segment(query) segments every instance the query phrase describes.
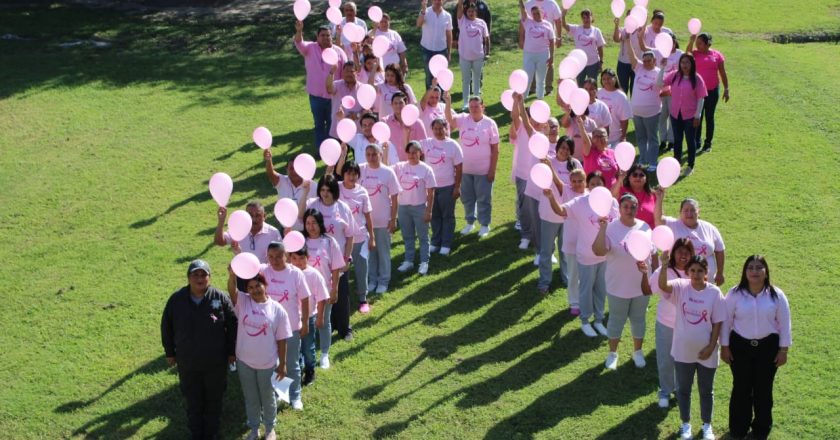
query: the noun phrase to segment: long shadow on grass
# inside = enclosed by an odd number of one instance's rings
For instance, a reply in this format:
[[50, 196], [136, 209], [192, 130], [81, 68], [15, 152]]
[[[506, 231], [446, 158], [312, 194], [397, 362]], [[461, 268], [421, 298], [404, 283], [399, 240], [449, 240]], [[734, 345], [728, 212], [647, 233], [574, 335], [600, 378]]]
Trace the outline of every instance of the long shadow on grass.
[[658, 407], [657, 403], [652, 403], [645, 408], [628, 417], [614, 426], [613, 428], [597, 437], [597, 440], [606, 440], [620, 438], [647, 439], [657, 439], [661, 438], [662, 433], [658, 426], [667, 416], [670, 411]]

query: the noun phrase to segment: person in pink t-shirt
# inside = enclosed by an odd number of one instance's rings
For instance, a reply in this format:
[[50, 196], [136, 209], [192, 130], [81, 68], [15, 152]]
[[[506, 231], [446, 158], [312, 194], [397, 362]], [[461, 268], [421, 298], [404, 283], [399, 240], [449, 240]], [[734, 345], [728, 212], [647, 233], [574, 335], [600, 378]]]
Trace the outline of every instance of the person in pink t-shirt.
[[555, 50], [555, 32], [553, 24], [543, 18], [541, 8], [535, 5], [531, 7], [531, 11], [526, 11], [523, 0], [519, 0], [520, 20], [520, 25], [524, 39], [522, 47], [523, 53], [523, 67], [528, 75], [528, 83], [535, 82], [537, 99], [543, 99], [546, 89], [545, 85], [548, 66], [553, 66], [553, 62]]
[[649, 267], [645, 264], [640, 264], [639, 269], [642, 274], [641, 289], [645, 295], [658, 294], [660, 298], [657, 304], [657, 318], [655, 330], [657, 365], [660, 389], [658, 395], [658, 407], [668, 409], [672, 395], [676, 390], [674, 360], [671, 354], [674, 328], [676, 316], [676, 307], [669, 301], [661, 297], [662, 293], [658, 286], [658, 278], [661, 271], [666, 270], [668, 281], [688, 278], [686, 271], [688, 263], [694, 255], [694, 248], [690, 240], [683, 238], [675, 240], [671, 250], [669, 262], [662, 265], [648, 277]]
[[[376, 252], [375, 244], [373, 240], [373, 226], [371, 216], [372, 206], [368, 192], [358, 181], [361, 173], [360, 168], [355, 161], [349, 161], [344, 164], [342, 171], [343, 179], [340, 183], [340, 199], [346, 203], [350, 209], [356, 225], [356, 232], [353, 239], [352, 262], [354, 269], [356, 289], [359, 300], [359, 311], [364, 314], [369, 312], [369, 306], [367, 302], [368, 257], [370, 252]], [[328, 175], [333, 167], [328, 167], [327, 171]]]
[[377, 101], [376, 106], [378, 113], [380, 119], [384, 119], [388, 116], [394, 114], [399, 114], [401, 111], [393, 107], [394, 96], [400, 92], [404, 97], [404, 104], [417, 104], [417, 100], [413, 91], [410, 85], [405, 83], [403, 75], [398, 66], [393, 65], [386, 65], [384, 69], [384, 82], [375, 86], [377, 90]]
[[[342, 71], [342, 80], [334, 80], [335, 73], [339, 67], [337, 66], [332, 66], [326, 79], [325, 85], [327, 92], [331, 97], [331, 119], [330, 136], [338, 140], [336, 129], [339, 120], [343, 118], [349, 118], [356, 122], [357, 131], [360, 129], [359, 124], [360, 118], [364, 111], [358, 102], [357, 98], [357, 94], [360, 84], [356, 80], [354, 63], [348, 61], [341, 67]], [[345, 109], [342, 103], [342, 99], [347, 96], [352, 97], [356, 103], [351, 109]], [[336, 115], [340, 109], [344, 115], [340, 118]]]
[[[443, 94], [442, 90], [437, 84], [437, 79], [432, 79], [432, 87], [428, 88], [420, 101], [420, 116], [423, 122], [427, 134], [433, 134], [432, 122], [439, 118], [447, 120], [445, 113], [445, 105], [441, 98]], [[446, 130], [446, 136], [450, 136], [450, 128], [447, 123]]]
[[364, 84], [369, 84], [375, 87], [384, 82], [384, 73], [379, 59], [373, 55], [371, 44], [366, 44], [361, 46], [354, 45], [354, 54], [354, 63], [357, 67], [356, 72], [357, 81]]
[[407, 48], [401, 36], [397, 31], [390, 29], [390, 24], [391, 20], [389, 14], [383, 12], [382, 17], [375, 30], [373, 30], [368, 34], [373, 38], [383, 36], [388, 39], [389, 43], [388, 49], [382, 59], [384, 65], [398, 64], [401, 72], [405, 77], [408, 73], [408, 64], [406, 56]]
[[[679, 57], [679, 66], [677, 70], [672, 71], [663, 77], [664, 67], [660, 72], [657, 82], [661, 85], [668, 87], [671, 100], [669, 108], [671, 123], [674, 139], [674, 157], [682, 163], [682, 140], [685, 135], [688, 152], [688, 166], [685, 171], [686, 176], [690, 175], [693, 171], [697, 149], [695, 132], [700, 125], [701, 117], [705, 102], [708, 97], [703, 77], [697, 74], [694, 56], [685, 53]], [[662, 64], [667, 63], [663, 59]]]
[[635, 163], [628, 171], [620, 171], [611, 191], [613, 195], [616, 199], [620, 199], [624, 194], [631, 194], [637, 199], [639, 204], [636, 213], [636, 217], [648, 224], [650, 228], [656, 227], [654, 216], [656, 196], [651, 189], [647, 177], [644, 166]]
[[[713, 393], [715, 373], [719, 363], [718, 344], [721, 327], [727, 316], [726, 306], [720, 288], [706, 281], [708, 273], [708, 264], [706, 259], [698, 255], [691, 258], [687, 266], [689, 279], [677, 279], [669, 281], [666, 271], [660, 271], [658, 282], [663, 297], [673, 303], [677, 309], [671, 354], [675, 361], [678, 405], [682, 422], [679, 432], [681, 438], [693, 438], [690, 422], [691, 389], [696, 374], [700, 401], [703, 439], [716, 439], [711, 425], [714, 401]], [[669, 252], [663, 252], [661, 259], [662, 264], [668, 264], [670, 259]]]
[[584, 158], [583, 156], [584, 138], [589, 138], [594, 130], [597, 128], [597, 123], [589, 117], [589, 109], [587, 108], [581, 116], [583, 123], [583, 130], [580, 130], [575, 120], [577, 116], [570, 108], [567, 104], [561, 104], [561, 107], [565, 112], [561, 119], [561, 124], [565, 129], [568, 136], [573, 139], [575, 145], [573, 157], [583, 163]]
[[[618, 362], [617, 350], [624, 326], [629, 318], [634, 348], [632, 359], [637, 368], [643, 368], [646, 364], [642, 350], [642, 346], [646, 328], [645, 323], [645, 316], [650, 296], [644, 294], [641, 288], [641, 275], [638, 270], [638, 262], [628, 250], [626, 241], [632, 232], [639, 231], [648, 234], [652, 231], [646, 223], [636, 218], [636, 212], [639, 202], [633, 194], [624, 194], [619, 201], [619, 217], [616, 221], [608, 222], [605, 217], [599, 221], [600, 229], [592, 245], [593, 252], [598, 256], [606, 256], [606, 267], [605, 276], [610, 315], [607, 328], [609, 340], [609, 352], [605, 362], [605, 368], [616, 371]], [[650, 260], [649, 256], [643, 263], [648, 264]]]
[[514, 103], [511, 112], [511, 124], [509, 130], [509, 138], [514, 145], [513, 160], [513, 174], [516, 191], [516, 212], [520, 227], [520, 240], [519, 249], [526, 250], [532, 242], [537, 248], [540, 244], [539, 235], [540, 225], [538, 211], [539, 199], [543, 198], [540, 190], [534, 186], [536, 193], [526, 195], [531, 169], [539, 160], [530, 152], [529, 143], [530, 137], [543, 129], [545, 124], [538, 123], [530, 117], [524, 103], [524, 97], [517, 93], [513, 94]]
[[[490, 56], [490, 39], [488, 26], [483, 20], [477, 17], [477, 7], [475, 3], [468, 3], [465, 10], [464, 1], [459, 1], [457, 7], [457, 17], [459, 30], [458, 45], [459, 63], [462, 74], [462, 94], [464, 102], [462, 111], [467, 109], [469, 96], [481, 95], [481, 83], [483, 66], [485, 61]], [[472, 83], [472, 89], [469, 88]]]
[[409, 160], [399, 162], [394, 169], [401, 187], [398, 199], [398, 216], [405, 247], [404, 260], [397, 270], [403, 274], [414, 267], [415, 247], [415, 239], [419, 240], [420, 248], [420, 263], [418, 269], [419, 275], [424, 275], [428, 272], [429, 256], [430, 258], [428, 228], [431, 221], [436, 183], [434, 171], [431, 166], [421, 161], [423, 150], [419, 142], [411, 141], [405, 148]]
[[[724, 102], [729, 102], [729, 84], [725, 66], [725, 57], [719, 51], [711, 49], [712, 36], [704, 31], [696, 36], [692, 35], [685, 51], [693, 55], [697, 65], [697, 72], [703, 78], [708, 94], [707, 98], [704, 102], [700, 120], [705, 116], [706, 126], [705, 140], [703, 142], [703, 152], [711, 151], [715, 125], [715, 110], [719, 100], [720, 94], [719, 84], [722, 83], [724, 88], [723, 96]], [[702, 126], [702, 122], [695, 131], [695, 145], [700, 146]]]
[[583, 120], [580, 118], [576, 118], [577, 126], [580, 132], [584, 132], [583, 139], [583, 164], [584, 170], [588, 173], [595, 171], [601, 172], [607, 188], [612, 188], [616, 181], [619, 168], [615, 158], [614, 150], [608, 148], [606, 129], [598, 128], [592, 131], [591, 138], [585, 134], [583, 126]]
[[[304, 276], [304, 280], [311, 293], [308, 312], [303, 318], [308, 321], [309, 332], [301, 338], [301, 355], [298, 362], [303, 372], [301, 384], [305, 386], [313, 382], [315, 378], [315, 349], [316, 329], [323, 328], [324, 316], [324, 310], [329, 300], [329, 294], [323, 277], [318, 270], [308, 265], [308, 253], [305, 245], [299, 251], [288, 253], [289, 263], [293, 266], [301, 270]], [[322, 347], [326, 343], [326, 352], [330, 351], [328, 338], [321, 338]]]
[[383, 144], [384, 154], [384, 162], [390, 166], [394, 166], [397, 162], [407, 160], [407, 155], [405, 151], [405, 146], [411, 141], [418, 141], [428, 138], [424, 123], [419, 117], [410, 127], [405, 125], [402, 119], [402, 111], [406, 104], [408, 104], [406, 95], [401, 92], [393, 93], [391, 104], [395, 113], [386, 116], [383, 120], [388, 126], [390, 130], [390, 142]]
[[[660, 95], [661, 91], [661, 84], [657, 80], [661, 69], [656, 66], [656, 60], [654, 51], [645, 51], [641, 56], [636, 51], [635, 46], [630, 44], [629, 40], [625, 40], [624, 45], [628, 48], [630, 63], [635, 73], [634, 86], [631, 101], [633, 112], [633, 118], [637, 144], [640, 152], [639, 162], [648, 166], [648, 171], [654, 172], [658, 163], [659, 143], [659, 131], [658, 127], [662, 104]], [[640, 33], [638, 39], [642, 38]]]
[[331, 66], [322, 60], [322, 52], [326, 50], [334, 50], [338, 56], [339, 64], [343, 65], [347, 60], [347, 56], [341, 48], [332, 45], [330, 28], [323, 26], [319, 27], [316, 34], [317, 42], [303, 41], [303, 22], [296, 20], [295, 25], [294, 45], [305, 60], [306, 78], [306, 90], [309, 95], [310, 108], [313, 116], [314, 124], [314, 146], [317, 150], [324, 139], [328, 137], [332, 120], [331, 111], [331, 97], [327, 92], [325, 85], [327, 76], [330, 70]]
[[[588, 92], [590, 97], [588, 108], [589, 112], [589, 117], [594, 120], [598, 127], [609, 130], [612, 124], [612, 117], [608, 105], [597, 97], [598, 88], [596, 78], [588, 78], [584, 79], [582, 88]], [[562, 100], [558, 95], [558, 104]]]
[[583, 9], [580, 14], [582, 25], [578, 25], [568, 24], [566, 20], [568, 10], [564, 9], [562, 12], [562, 24], [564, 29], [571, 35], [575, 42], [575, 47], [584, 51], [587, 55], [587, 64], [577, 77], [577, 84], [582, 87], [583, 81], [587, 78], [598, 78], [602, 68], [604, 56], [603, 52], [603, 48], [606, 42], [601, 31], [598, 27], [592, 26], [594, 22], [594, 15], [590, 9]]
[[[272, 186], [277, 190], [278, 195], [278, 199], [287, 198], [292, 200], [297, 203], [300, 199], [303, 189], [303, 180], [297, 173], [294, 168], [294, 161], [290, 158], [286, 164], [287, 175], [281, 174], [274, 169], [272, 157], [271, 148], [263, 150], [263, 156], [265, 163], [265, 168], [267, 177]], [[298, 231], [302, 230], [302, 223], [298, 222], [291, 228]]]
[[237, 277], [229, 268], [228, 288], [238, 321], [236, 348], [237, 369], [244, 398], [248, 426], [251, 430], [251, 434], [255, 439], [259, 434], [260, 420], [265, 425], [266, 437], [273, 437], [277, 411], [277, 401], [272, 384], [272, 376], [276, 374], [278, 381], [286, 376], [287, 358], [287, 340], [293, 335], [287, 314], [281, 305], [267, 295], [265, 277], [260, 274], [247, 281], [247, 293], [241, 292], [237, 289]]
[[445, 119], [439, 118], [432, 121], [432, 132], [434, 137], [420, 141], [425, 162], [431, 166], [435, 174], [436, 186], [431, 218], [432, 235], [429, 248], [430, 254], [439, 251], [441, 255], [448, 255], [452, 247], [456, 222], [455, 217], [455, 203], [460, 196], [460, 192], [463, 169], [463, 153], [460, 145], [448, 136], [448, 125]]
[[601, 80], [602, 88], [597, 91], [596, 96], [607, 105], [611, 116], [610, 120], [608, 141], [610, 148], [614, 148], [620, 142], [626, 141], [629, 120], [632, 118], [632, 110], [630, 102], [625, 93], [620, 87], [616, 72], [608, 68], [601, 72]]
[[[564, 261], [567, 267], [565, 274], [567, 280], [567, 296], [571, 316], [580, 316], [580, 309], [579, 292], [580, 288], [578, 270], [578, 265], [575, 253], [577, 244], [577, 224], [574, 218], [566, 217], [562, 224], [562, 242], [560, 246]], [[544, 191], [545, 198], [549, 203], [551, 209], [556, 213], [560, 210], [560, 206], [578, 197], [584, 196], [588, 193], [586, 181], [587, 177], [581, 166], [570, 172], [568, 186], [564, 186], [564, 190], [559, 200], [553, 196], [554, 188], [551, 189], [552, 197]], [[550, 274], [543, 275], [541, 264], [540, 280], [537, 286], [543, 285]], [[546, 209], [542, 207], [546, 201], [541, 199], [540, 206], [541, 213]], [[594, 181], [599, 179], [591, 179]]]

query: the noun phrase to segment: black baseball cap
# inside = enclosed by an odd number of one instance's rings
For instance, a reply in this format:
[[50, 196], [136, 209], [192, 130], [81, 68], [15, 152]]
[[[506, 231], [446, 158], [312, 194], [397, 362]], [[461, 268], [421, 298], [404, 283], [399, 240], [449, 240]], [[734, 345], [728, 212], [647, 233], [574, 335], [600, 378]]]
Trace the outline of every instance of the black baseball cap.
[[209, 276], [211, 272], [209, 264], [205, 261], [200, 259], [196, 259], [189, 264], [188, 271], [188, 275], [197, 270], [201, 270], [205, 271]]

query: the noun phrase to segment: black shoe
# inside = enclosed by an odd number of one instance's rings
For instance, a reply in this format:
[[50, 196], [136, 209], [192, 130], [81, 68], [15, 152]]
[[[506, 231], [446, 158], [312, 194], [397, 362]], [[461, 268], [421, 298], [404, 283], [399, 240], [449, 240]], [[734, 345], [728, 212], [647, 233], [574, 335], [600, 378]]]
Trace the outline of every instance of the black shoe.
[[662, 141], [659, 146], [659, 151], [662, 152], [667, 151], [667, 145], [665, 141]]
[[703, 147], [702, 150], [705, 154], [705, 152], [710, 152], [712, 151], [712, 147], [711, 143], [707, 142], [705, 142]]
[[667, 145], [666, 150], [664, 151], [669, 152], [667, 151], [672, 151], [674, 147], [674, 143], [670, 142]]
[[302, 382], [301, 382], [303, 386], [307, 386], [312, 383], [315, 379], [315, 372], [314, 368], [310, 370], [304, 370], [303, 376], [302, 378]]

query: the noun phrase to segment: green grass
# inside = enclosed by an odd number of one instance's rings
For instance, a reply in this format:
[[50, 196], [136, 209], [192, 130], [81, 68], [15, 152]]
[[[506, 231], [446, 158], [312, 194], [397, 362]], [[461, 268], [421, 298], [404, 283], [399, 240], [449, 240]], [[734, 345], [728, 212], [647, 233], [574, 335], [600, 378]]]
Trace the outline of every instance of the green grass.
[[[274, 132], [276, 162], [312, 148], [301, 58], [291, 49], [289, 17], [260, 16], [249, 22], [172, 21], [61, 6], [0, 9], [0, 32], [34, 38], [25, 42], [0, 40], [0, 276], [7, 313], [1, 325], [0, 438], [184, 438], [185, 422], [176, 376], [165, 367], [159, 340], [159, 317], [166, 298], [183, 282], [186, 262], [201, 255], [220, 275], [231, 254], [211, 245], [215, 208], [205, 186], [210, 175], [221, 170], [234, 177], [233, 208], [254, 197], [272, 205], [276, 197], [262, 171], [261, 152], [249, 141], [252, 128], [264, 124]], [[351, 318], [358, 337], [351, 343], [337, 342], [333, 349], [334, 366], [304, 391], [305, 413], [282, 412], [278, 419], [285, 438], [479, 438], [658, 438], [670, 436], [678, 425], [677, 410], [661, 411], [655, 405], [657, 383], [653, 347], [653, 310], [648, 314], [647, 369], [631, 367], [626, 333], [618, 372], [603, 371], [606, 341], [585, 338], [567, 312], [564, 290], [539, 299], [531, 253], [512, 251], [519, 238], [513, 229], [513, 188], [509, 181], [511, 145], [503, 141], [491, 239], [461, 238], [452, 257], [432, 259], [430, 276], [395, 276], [394, 291], [375, 303], [371, 315]], [[836, 44], [774, 45], [764, 38], [777, 32], [837, 30], [840, 1], [761, 2], [660, 2], [684, 43], [684, 22], [691, 16], [701, 17], [727, 59], [733, 101], [719, 105], [715, 152], [698, 158], [697, 172], [670, 191], [666, 209], [673, 214], [677, 201], [689, 194], [702, 202], [702, 217], [719, 226], [727, 245], [727, 286], [736, 283], [743, 258], [757, 252], [768, 255], [774, 282], [787, 292], [793, 307], [794, 347], [776, 382], [776, 438], [840, 438], [838, 391], [837, 281], [840, 250], [838, 118], [840, 53]], [[484, 80], [489, 112], [505, 134], [510, 120], [497, 100], [511, 71], [522, 62], [512, 46], [516, 22], [515, 9], [494, 5], [494, 55]], [[224, 438], [245, 433], [241, 393], [232, 375], [225, 403]], [[731, 374], [721, 367], [716, 383], [715, 425], [725, 433]], [[94, 35], [114, 42], [113, 47], [59, 49], [55, 44]], [[422, 85], [415, 31], [407, 32], [414, 88]], [[607, 3], [579, 2], [593, 7], [602, 29], [609, 28]], [[408, 10], [393, 26], [402, 31], [413, 16]], [[609, 45], [606, 64], [614, 65], [616, 47]], [[391, 255], [399, 262], [403, 247], [397, 241]]]

